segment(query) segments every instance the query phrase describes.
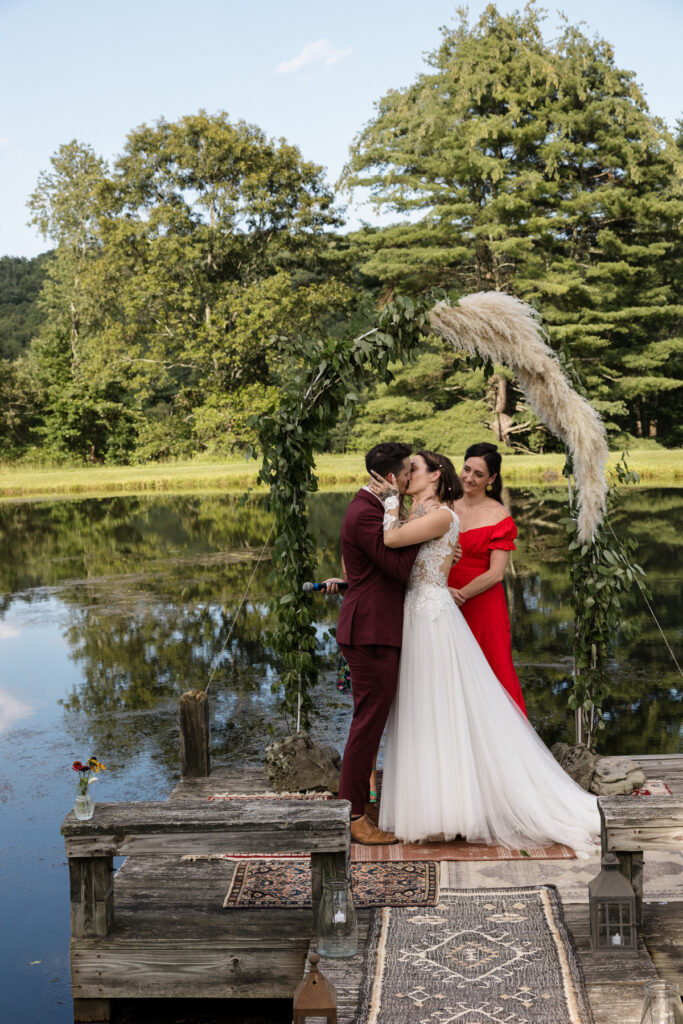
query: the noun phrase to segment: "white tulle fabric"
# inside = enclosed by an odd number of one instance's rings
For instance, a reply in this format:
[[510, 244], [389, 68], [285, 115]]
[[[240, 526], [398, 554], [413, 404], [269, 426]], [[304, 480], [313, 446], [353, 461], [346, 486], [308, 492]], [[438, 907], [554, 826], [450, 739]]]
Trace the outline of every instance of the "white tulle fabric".
[[495, 677], [461, 613], [447, 590], [447, 577], [459, 531], [458, 516], [452, 512], [454, 520], [445, 536], [421, 545], [406, 591], [398, 690], [388, 721], [379, 825], [405, 841], [462, 836], [473, 842], [498, 843], [515, 849], [561, 842], [581, 852], [594, 849], [600, 829], [596, 798], [586, 793], [565, 773]]

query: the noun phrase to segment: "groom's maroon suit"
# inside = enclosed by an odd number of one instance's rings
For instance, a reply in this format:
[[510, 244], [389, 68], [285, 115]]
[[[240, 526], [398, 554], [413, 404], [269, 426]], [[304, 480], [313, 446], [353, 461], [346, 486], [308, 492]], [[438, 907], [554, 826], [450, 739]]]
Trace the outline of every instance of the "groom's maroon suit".
[[339, 796], [352, 802], [352, 815], [363, 815], [368, 797], [370, 773], [396, 689], [400, 648], [402, 636], [404, 589], [418, 551], [418, 545], [393, 550], [383, 545], [383, 506], [368, 490], [361, 489], [354, 497], [346, 513], [341, 530], [342, 555], [349, 586], [344, 596], [337, 628], [337, 641], [350, 667], [354, 707], [353, 717], [343, 759]]

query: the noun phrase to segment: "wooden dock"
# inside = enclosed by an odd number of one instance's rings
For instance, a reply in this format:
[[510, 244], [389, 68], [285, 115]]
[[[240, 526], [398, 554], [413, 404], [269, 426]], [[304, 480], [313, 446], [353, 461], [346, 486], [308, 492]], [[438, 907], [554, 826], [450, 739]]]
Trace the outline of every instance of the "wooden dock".
[[[171, 856], [167, 847], [139, 845], [113, 878], [113, 902], [117, 913], [106, 945], [111, 954], [120, 949], [121, 998], [186, 997], [209, 998], [248, 995], [250, 977], [260, 998], [288, 998], [302, 976], [311, 936], [311, 910], [223, 910], [222, 905], [235, 865], [224, 859], [181, 859], [199, 848], [196, 842], [177, 842]], [[683, 852], [663, 851], [645, 855], [643, 925], [638, 955], [597, 957], [589, 952], [587, 882], [599, 869], [599, 857], [590, 860], [450, 861], [441, 863], [441, 889], [490, 887], [550, 883], [557, 886], [584, 973], [595, 1024], [635, 1024], [639, 1023], [644, 984], [659, 977], [681, 982], [683, 975]], [[207, 778], [184, 778], [169, 795], [167, 807], [179, 821], [213, 820], [217, 809], [235, 808], [238, 802], [212, 803], [207, 798], [215, 793], [257, 794], [269, 788], [262, 770], [215, 768]], [[98, 938], [72, 940], [73, 992], [83, 1020], [107, 1019], [108, 1001], [98, 990]], [[354, 1024], [369, 911], [359, 911], [360, 952], [355, 958], [340, 961], [322, 960], [321, 969], [336, 984], [339, 1000], [338, 1024]], [[676, 795], [683, 795], [683, 755], [639, 758], [648, 778], [663, 779]], [[259, 972], [258, 946], [267, 936], [268, 956], [279, 960], [281, 970], [271, 970], [272, 981], [265, 992]], [[218, 852], [221, 843], [213, 836], [206, 841], [204, 853]], [[235, 983], [226, 982], [226, 956]], [[117, 850], [131, 853], [120, 835]], [[239, 849], [249, 853], [250, 840], [247, 836]], [[253, 852], [258, 852], [256, 832]]]
[[[531, 860], [513, 861], [443, 862], [441, 866], [441, 889], [550, 884], [558, 887], [567, 924], [573, 936], [586, 983], [589, 1000], [596, 1024], [639, 1024], [645, 982], [659, 978], [674, 981], [683, 987], [683, 852], [662, 851], [645, 855], [643, 925], [637, 956], [613, 957], [593, 954], [590, 949], [588, 914], [588, 882], [600, 869], [598, 854], [587, 860]], [[360, 948], [356, 957], [342, 961], [321, 960], [321, 969], [336, 985], [339, 1001], [338, 1024], [355, 1024], [358, 994], [361, 981], [365, 939], [369, 920], [369, 911], [359, 911]], [[176, 802], [201, 800], [216, 792], [255, 793], [268, 788], [262, 771], [238, 772], [217, 768], [209, 778], [182, 781], [168, 799]], [[648, 778], [660, 779], [668, 784], [673, 794], [683, 796], [683, 754], [637, 757]]]

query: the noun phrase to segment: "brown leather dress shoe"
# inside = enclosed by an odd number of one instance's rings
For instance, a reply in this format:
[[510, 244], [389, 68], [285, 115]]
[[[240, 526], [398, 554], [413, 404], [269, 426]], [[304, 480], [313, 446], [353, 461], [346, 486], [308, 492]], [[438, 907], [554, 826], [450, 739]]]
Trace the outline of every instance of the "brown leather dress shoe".
[[383, 831], [376, 827], [370, 820], [366, 814], [361, 817], [351, 821], [351, 841], [365, 845], [387, 845], [396, 843], [399, 841], [397, 837], [391, 833]]
[[378, 802], [368, 802], [365, 806], [365, 814], [375, 826], [378, 826], [379, 816], [379, 806]]

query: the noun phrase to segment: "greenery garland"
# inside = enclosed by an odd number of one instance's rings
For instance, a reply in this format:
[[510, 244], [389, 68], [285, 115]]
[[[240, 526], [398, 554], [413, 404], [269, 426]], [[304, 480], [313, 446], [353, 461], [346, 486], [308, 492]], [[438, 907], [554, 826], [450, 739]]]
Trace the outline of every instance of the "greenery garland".
[[268, 638], [279, 654], [283, 669], [280, 679], [272, 685], [274, 693], [283, 686], [282, 710], [287, 721], [307, 728], [313, 707], [310, 692], [318, 678], [319, 658], [316, 651], [315, 613], [310, 595], [303, 594], [302, 585], [316, 574], [316, 546], [308, 527], [307, 503], [309, 495], [317, 490], [314, 462], [315, 453], [323, 450], [330, 430], [342, 419], [350, 420], [364, 393], [378, 382], [389, 382], [393, 376], [389, 366], [394, 361], [408, 362], [424, 342], [423, 332], [428, 329], [427, 313], [433, 300], [397, 296], [376, 314], [375, 326], [354, 337], [297, 338], [283, 382], [278, 405], [251, 417], [248, 423], [256, 428], [263, 459], [258, 479], [269, 488], [270, 504], [275, 516], [276, 539], [273, 550], [273, 583], [277, 580], [278, 596], [270, 602], [278, 623]]
[[[611, 642], [618, 627], [627, 635], [629, 628], [628, 620], [622, 617], [624, 601], [635, 584], [646, 593], [645, 587], [637, 578], [644, 576], [644, 570], [632, 560], [638, 543], [632, 538], [618, 539], [610, 523], [610, 516], [617, 504], [619, 492], [618, 484], [639, 483], [639, 475], [629, 468], [625, 451], [615, 467], [616, 479], [607, 489], [604, 517], [589, 540], [582, 542], [579, 538], [577, 490], [573, 485], [573, 465], [571, 455], [565, 448], [566, 458], [563, 473], [568, 480], [569, 498], [565, 517], [559, 521], [565, 528], [568, 538], [567, 555], [572, 586], [572, 604], [574, 612], [573, 647], [573, 687], [568, 700], [568, 707], [575, 712], [575, 741], [592, 748], [599, 730], [604, 730], [603, 702], [609, 694], [610, 684], [607, 666]], [[566, 342], [558, 347], [557, 355], [563, 369], [577, 392], [587, 398], [587, 390], [573, 360], [569, 347]]]

